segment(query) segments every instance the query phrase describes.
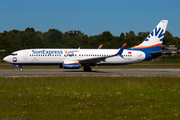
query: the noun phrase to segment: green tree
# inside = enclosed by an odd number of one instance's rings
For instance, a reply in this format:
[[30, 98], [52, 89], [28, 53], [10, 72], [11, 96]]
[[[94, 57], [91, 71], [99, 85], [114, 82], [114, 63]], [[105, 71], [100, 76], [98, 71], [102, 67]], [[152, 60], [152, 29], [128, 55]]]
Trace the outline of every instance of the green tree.
[[149, 31], [147, 32], [138, 32], [138, 36], [139, 38], [142, 42], [147, 38], [150, 33]]
[[171, 45], [176, 45], [177, 47], [178, 43], [177, 39], [174, 38], [172, 34], [168, 31], [166, 31], [163, 42], [163, 44], [168, 46]]
[[113, 35], [108, 31], [104, 31], [102, 34], [103, 38], [105, 38], [105, 41], [111, 41], [113, 39]]
[[174, 38], [175, 40], [176, 41], [179, 43], [176, 45], [179, 49], [180, 47], [180, 38], [176, 37]]
[[44, 38], [48, 40], [47, 41], [49, 44], [48, 43], [49, 47], [54, 48], [52, 47], [59, 48], [62, 42], [62, 32], [58, 30], [54, 29], [49, 29], [47, 33], [45, 33], [45, 37], [47, 38]]
[[29, 27], [25, 29], [25, 32], [35, 32], [35, 30], [36, 29], [32, 28]]

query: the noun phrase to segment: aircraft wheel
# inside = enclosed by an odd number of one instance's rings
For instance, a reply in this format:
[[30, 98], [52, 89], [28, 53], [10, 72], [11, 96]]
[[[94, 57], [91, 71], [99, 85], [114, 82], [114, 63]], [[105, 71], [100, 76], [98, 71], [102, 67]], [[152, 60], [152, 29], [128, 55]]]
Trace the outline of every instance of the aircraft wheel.
[[83, 70], [86, 71], [86, 67], [84, 67]]
[[89, 66], [87, 71], [91, 72], [89, 71], [91, 71], [91, 66], [90, 68]]
[[84, 67], [83, 70], [86, 71], [87, 71], [87, 67]]
[[89, 67], [84, 67], [83, 70], [86, 71], [90, 72], [92, 70], [91, 67], [87, 66]]
[[21, 72], [24, 70], [21, 68], [18, 70]]

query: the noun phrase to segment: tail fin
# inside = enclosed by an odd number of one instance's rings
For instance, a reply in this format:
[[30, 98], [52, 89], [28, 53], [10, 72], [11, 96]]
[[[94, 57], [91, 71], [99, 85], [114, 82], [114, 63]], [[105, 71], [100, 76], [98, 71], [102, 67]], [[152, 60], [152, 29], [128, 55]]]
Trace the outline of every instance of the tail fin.
[[135, 46], [129, 49], [139, 50], [143, 50], [144, 52], [144, 50], [157, 51], [161, 51], [161, 47], [164, 37], [164, 36], [166, 29], [168, 21], [169, 20], [161, 20], [160, 22], [153, 30], [145, 40], [139, 45]]

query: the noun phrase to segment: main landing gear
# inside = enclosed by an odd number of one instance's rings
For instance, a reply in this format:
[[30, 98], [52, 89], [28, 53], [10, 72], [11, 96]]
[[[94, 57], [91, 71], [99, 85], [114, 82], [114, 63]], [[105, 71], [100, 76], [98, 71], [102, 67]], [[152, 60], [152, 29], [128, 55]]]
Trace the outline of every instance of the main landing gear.
[[92, 70], [91, 67], [87, 66], [86, 66], [82, 69], [85, 71], [90, 72]]

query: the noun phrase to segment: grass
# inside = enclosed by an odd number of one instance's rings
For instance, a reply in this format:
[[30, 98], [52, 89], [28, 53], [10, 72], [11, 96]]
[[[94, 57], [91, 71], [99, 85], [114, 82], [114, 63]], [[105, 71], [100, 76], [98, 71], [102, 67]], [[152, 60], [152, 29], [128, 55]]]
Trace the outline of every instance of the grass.
[[37, 77], [0, 77], [0, 119], [7, 118], [23, 118], [40, 120], [45, 119], [50, 119], [48, 120], [57, 119], [87, 119], [91, 120], [98, 119], [105, 119], [109, 120], [118, 119], [164, 119], [162, 120], [171, 119], [180, 119], [180, 77], [156, 76], [152, 77], [148, 76], [136, 77], [138, 76], [121, 76], [117, 77], [109, 76], [39, 76]]

